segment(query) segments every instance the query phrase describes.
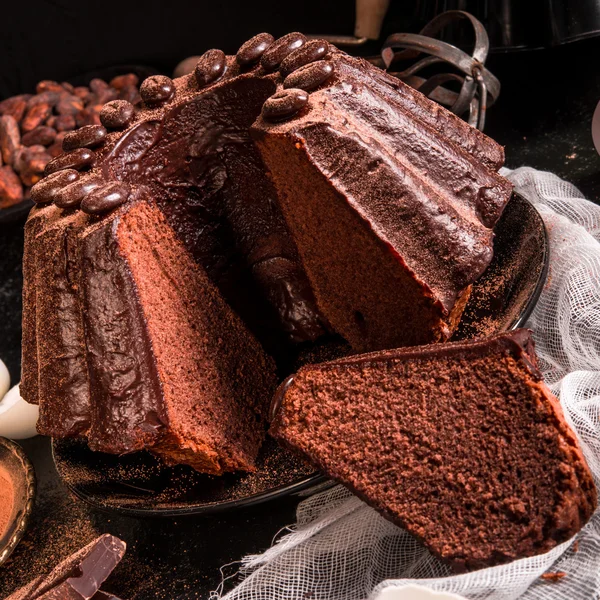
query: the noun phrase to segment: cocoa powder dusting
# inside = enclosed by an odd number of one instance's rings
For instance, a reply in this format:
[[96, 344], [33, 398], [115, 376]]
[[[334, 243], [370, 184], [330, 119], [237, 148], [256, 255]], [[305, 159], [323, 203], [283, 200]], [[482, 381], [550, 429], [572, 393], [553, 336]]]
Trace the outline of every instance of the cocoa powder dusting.
[[3, 536], [9, 526], [14, 504], [14, 486], [11, 478], [7, 471], [0, 467], [0, 540]]

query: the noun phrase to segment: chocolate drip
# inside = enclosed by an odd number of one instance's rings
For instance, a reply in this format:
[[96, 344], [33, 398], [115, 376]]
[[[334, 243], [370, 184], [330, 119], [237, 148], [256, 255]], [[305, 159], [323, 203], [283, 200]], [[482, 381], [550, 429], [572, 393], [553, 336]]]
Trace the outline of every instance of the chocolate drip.
[[83, 316], [87, 342], [92, 406], [92, 418], [89, 442], [91, 449], [115, 453], [127, 453], [151, 446], [160, 439], [162, 427], [166, 422], [159, 381], [141, 310], [137, 303], [137, 295], [127, 266], [121, 258], [115, 236], [117, 213], [115, 217], [102, 221], [99, 226], [82, 237], [82, 270], [81, 281], [85, 309]]

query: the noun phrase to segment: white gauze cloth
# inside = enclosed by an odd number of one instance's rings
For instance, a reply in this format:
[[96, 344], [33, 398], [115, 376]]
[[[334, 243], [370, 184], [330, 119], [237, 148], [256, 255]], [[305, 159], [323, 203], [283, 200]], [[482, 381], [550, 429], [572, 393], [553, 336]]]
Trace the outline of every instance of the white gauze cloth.
[[[456, 593], [468, 599], [505, 600], [520, 598], [531, 600], [593, 600], [600, 596], [600, 511], [596, 513], [579, 535], [546, 554], [466, 574], [455, 575], [403, 530], [389, 522], [341, 486], [336, 486], [300, 502], [296, 524], [271, 548], [261, 555], [249, 556], [242, 559], [240, 573], [224, 583], [227, 588], [243, 574], [242, 582], [222, 597], [223, 587], [212, 596], [230, 600], [382, 600], [407, 597], [400, 593], [401, 588], [417, 583], [433, 590]], [[515, 189], [534, 204], [544, 219], [550, 240], [550, 270], [547, 283], [527, 326], [533, 330], [542, 373], [553, 393], [559, 397], [567, 419], [577, 434], [597, 485], [600, 481], [600, 207], [585, 199], [575, 187], [552, 174], [525, 168], [502, 172], [515, 184]], [[540, 578], [547, 571], [565, 573], [554, 581]]]

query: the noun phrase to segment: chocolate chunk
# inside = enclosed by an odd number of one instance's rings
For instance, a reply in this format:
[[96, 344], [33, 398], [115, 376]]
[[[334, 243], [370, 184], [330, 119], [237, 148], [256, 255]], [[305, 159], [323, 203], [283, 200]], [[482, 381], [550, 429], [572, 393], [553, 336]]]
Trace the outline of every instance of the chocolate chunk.
[[311, 40], [287, 56], [281, 63], [279, 70], [281, 74], [285, 77], [294, 71], [310, 63], [323, 59], [329, 53], [329, 43], [324, 40]]
[[112, 129], [118, 129], [127, 126], [133, 118], [135, 111], [134, 105], [125, 100], [115, 100], [108, 103], [101, 109], [100, 116], [101, 123], [106, 127]]
[[203, 87], [219, 79], [224, 73], [226, 69], [226, 57], [223, 51], [216, 49], [212, 49], [205, 52], [200, 58], [195, 66], [194, 73], [198, 86]]
[[129, 197], [130, 189], [128, 185], [123, 182], [110, 182], [95, 190], [85, 197], [81, 203], [81, 210], [88, 214], [97, 215], [105, 213], [125, 203]]
[[95, 158], [95, 154], [93, 151], [86, 148], [80, 148], [67, 153], [63, 154], [51, 160], [47, 165], [44, 174], [48, 175], [59, 170], [71, 168], [77, 170], [83, 170], [93, 165]]
[[150, 105], [160, 104], [166, 102], [172, 98], [175, 92], [175, 88], [172, 79], [166, 76], [160, 75], [156, 75], [147, 78], [141, 85], [140, 90], [140, 94], [144, 102]]
[[106, 580], [124, 556], [126, 545], [120, 539], [108, 534], [101, 536], [76, 553], [65, 559], [48, 574], [37, 578], [31, 583], [17, 591], [6, 600], [82, 600], [101, 599], [105, 600], [116, 597], [100, 591], [100, 587]]
[[304, 90], [291, 88], [278, 92], [266, 100], [262, 109], [262, 114], [264, 118], [270, 121], [275, 121], [284, 120], [294, 115], [307, 105], [308, 101], [308, 94]]
[[236, 55], [236, 61], [241, 66], [246, 66], [258, 62], [264, 53], [271, 45], [274, 41], [274, 37], [270, 34], [266, 33], [260, 33], [247, 41], [240, 47]]
[[44, 204], [52, 202], [56, 199], [58, 193], [66, 186], [78, 180], [80, 176], [78, 172], [72, 169], [66, 169], [54, 173], [42, 179], [31, 188], [30, 194], [31, 200], [37, 204]]
[[272, 71], [276, 69], [286, 57], [306, 43], [306, 37], [302, 34], [297, 32], [293, 32], [282, 37], [275, 41], [264, 53], [261, 59], [261, 66], [267, 71]]
[[316, 62], [311, 63], [289, 74], [285, 79], [283, 83], [284, 88], [296, 88], [308, 91], [313, 90], [328, 80], [332, 75], [334, 71], [334, 64], [330, 61], [321, 60]]
[[40, 126], [27, 133], [23, 136], [21, 141], [24, 146], [31, 146], [40, 144], [44, 146], [49, 146], [55, 141], [56, 135], [56, 131], [54, 128], [47, 126]]
[[80, 205], [83, 199], [93, 191], [104, 185], [106, 182], [99, 177], [86, 177], [57, 190], [54, 196], [55, 205], [61, 208], [74, 208]]
[[80, 129], [67, 133], [63, 141], [63, 150], [68, 151], [80, 148], [92, 148], [103, 144], [106, 138], [107, 134], [106, 128], [100, 125], [89, 125], [80, 128]]

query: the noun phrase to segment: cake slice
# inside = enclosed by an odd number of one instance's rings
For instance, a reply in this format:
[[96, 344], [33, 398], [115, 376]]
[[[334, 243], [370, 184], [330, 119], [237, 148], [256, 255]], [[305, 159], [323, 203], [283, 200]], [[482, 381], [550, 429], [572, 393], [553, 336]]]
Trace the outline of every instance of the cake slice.
[[[305, 106], [291, 117], [276, 117], [265, 110], [251, 130], [279, 193], [278, 201], [297, 246], [320, 308], [331, 324], [356, 350], [363, 351], [415, 345], [450, 339], [470, 294], [471, 285], [489, 265], [493, 254], [493, 229], [511, 195], [512, 185], [494, 170], [504, 154], [498, 145], [417, 93], [400, 84], [394, 93], [376, 68], [332, 49], [331, 63], [336, 71], [325, 84], [312, 91]], [[298, 90], [287, 90], [287, 79], [279, 95], [291, 98]]]
[[341, 482], [388, 518], [419, 538], [431, 552], [459, 571], [481, 568], [545, 552], [574, 535], [589, 519], [597, 504], [594, 482], [576, 438], [565, 421], [559, 403], [544, 384], [538, 370], [530, 331], [519, 330], [485, 339], [371, 353], [304, 367], [280, 387], [273, 408], [272, 435], [291, 449], [300, 452], [331, 477]]
[[266, 412], [276, 381], [274, 364], [239, 318], [228, 306], [215, 286], [179, 241], [160, 210], [146, 198], [139, 198], [87, 227], [79, 239], [81, 267], [80, 282], [90, 377], [91, 409], [88, 443], [92, 449], [114, 453], [127, 452], [147, 448], [170, 463], [185, 463], [205, 473], [221, 474], [226, 471], [253, 470], [255, 459], [266, 434]]

